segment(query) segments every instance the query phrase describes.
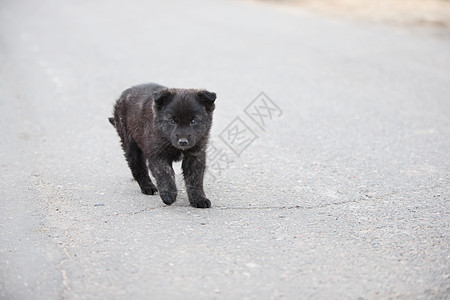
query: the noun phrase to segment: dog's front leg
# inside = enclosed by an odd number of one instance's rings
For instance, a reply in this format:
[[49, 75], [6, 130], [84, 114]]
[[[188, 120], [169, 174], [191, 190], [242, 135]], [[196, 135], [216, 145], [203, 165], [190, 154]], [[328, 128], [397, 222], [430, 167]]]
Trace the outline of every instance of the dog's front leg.
[[165, 204], [169, 205], [173, 204], [176, 200], [177, 194], [177, 189], [176, 187], [174, 170], [173, 170], [171, 162], [164, 159], [149, 159], [149, 166], [153, 176], [155, 177], [160, 196], [162, 200]]
[[182, 166], [183, 173], [186, 185], [187, 192], [190, 204], [194, 207], [199, 208], [207, 208], [211, 207], [211, 203], [209, 199], [206, 198], [203, 188], [203, 182], [205, 167], [205, 154], [198, 156], [187, 156], [183, 159]]

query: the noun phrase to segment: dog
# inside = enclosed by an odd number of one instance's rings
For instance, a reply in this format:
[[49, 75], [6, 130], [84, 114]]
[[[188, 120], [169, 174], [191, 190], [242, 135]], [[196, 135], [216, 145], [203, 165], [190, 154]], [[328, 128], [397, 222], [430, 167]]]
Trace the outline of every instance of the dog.
[[[114, 106], [114, 117], [109, 118], [110, 123], [115, 127], [120, 138], [125, 157], [134, 178], [139, 185], [142, 193], [149, 195], [159, 194], [163, 202], [167, 205], [171, 205], [176, 201], [177, 191], [172, 163], [182, 160], [182, 169], [189, 201], [192, 206], [198, 208], [211, 208], [211, 201], [204, 195], [203, 182], [206, 165], [206, 150], [215, 107], [216, 94], [203, 89], [186, 89], [168, 88], [155, 83], [149, 83], [134, 86], [124, 90]], [[148, 167], [156, 181], [156, 187], [149, 176]]]

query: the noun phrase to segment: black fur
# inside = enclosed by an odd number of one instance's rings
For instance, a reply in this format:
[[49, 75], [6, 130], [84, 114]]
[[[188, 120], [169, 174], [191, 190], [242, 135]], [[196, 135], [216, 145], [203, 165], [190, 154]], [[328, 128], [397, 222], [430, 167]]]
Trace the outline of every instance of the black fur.
[[[203, 178], [206, 165], [206, 157], [205, 153], [215, 105], [216, 94], [205, 90], [183, 89], [170, 89], [154, 83], [150, 83], [132, 87], [124, 91], [114, 106], [114, 118], [109, 118], [110, 123], [115, 126], [121, 140], [126, 159], [134, 177], [140, 186], [142, 193], [152, 195], [159, 191], [162, 201], [169, 206], [176, 201], [177, 191], [172, 163], [183, 159], [182, 168], [189, 200], [192, 206], [200, 208], [209, 208], [211, 204], [210, 200], [206, 198], [203, 188]], [[152, 183], [148, 173], [147, 161], [152, 174], [156, 180], [158, 188]]]

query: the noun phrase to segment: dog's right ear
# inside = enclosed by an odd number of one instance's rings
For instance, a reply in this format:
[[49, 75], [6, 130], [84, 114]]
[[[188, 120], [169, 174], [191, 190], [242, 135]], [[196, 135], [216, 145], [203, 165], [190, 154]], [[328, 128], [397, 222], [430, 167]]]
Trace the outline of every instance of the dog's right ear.
[[153, 95], [154, 105], [156, 109], [161, 109], [164, 104], [168, 102], [172, 96], [172, 92], [169, 91], [169, 89], [164, 89], [154, 93]]

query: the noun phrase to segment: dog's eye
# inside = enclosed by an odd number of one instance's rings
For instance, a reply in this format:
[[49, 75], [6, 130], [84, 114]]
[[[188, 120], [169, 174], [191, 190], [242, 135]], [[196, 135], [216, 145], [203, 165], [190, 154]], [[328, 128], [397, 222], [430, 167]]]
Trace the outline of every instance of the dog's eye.
[[197, 124], [197, 120], [193, 119], [191, 121], [191, 125], [193, 125]]
[[169, 122], [169, 124], [173, 125], [177, 124], [176, 123], [174, 119], [170, 119]]

